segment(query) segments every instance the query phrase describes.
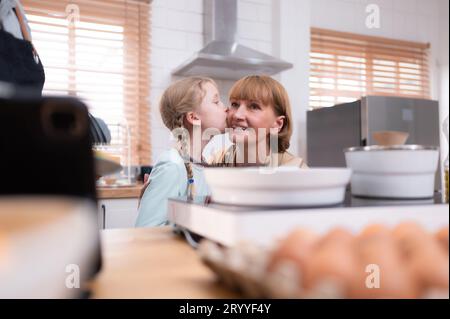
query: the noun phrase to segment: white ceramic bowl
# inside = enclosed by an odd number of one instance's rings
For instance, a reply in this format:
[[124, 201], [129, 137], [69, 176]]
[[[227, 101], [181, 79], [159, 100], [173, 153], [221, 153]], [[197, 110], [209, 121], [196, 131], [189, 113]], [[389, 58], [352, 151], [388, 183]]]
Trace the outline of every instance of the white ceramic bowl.
[[302, 169], [295, 167], [280, 167], [272, 168], [205, 168], [205, 174], [206, 180], [211, 189], [213, 202], [236, 205], [267, 206], [321, 206], [337, 204], [343, 202], [345, 194], [345, 189], [350, 180], [352, 170], [345, 168], [330, 168]]
[[437, 147], [432, 147], [416, 145], [399, 145], [397, 146], [378, 146], [358, 147], [350, 148], [345, 150], [345, 155], [347, 167], [352, 169], [353, 173], [351, 180], [351, 190], [353, 195], [380, 198], [408, 199], [421, 198], [433, 198], [435, 173], [438, 165], [439, 152]]

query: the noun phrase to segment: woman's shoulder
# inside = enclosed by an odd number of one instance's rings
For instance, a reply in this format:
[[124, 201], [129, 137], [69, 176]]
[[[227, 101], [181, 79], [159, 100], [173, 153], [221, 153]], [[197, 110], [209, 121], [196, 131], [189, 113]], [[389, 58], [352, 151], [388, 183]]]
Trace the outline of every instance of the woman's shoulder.
[[279, 166], [293, 166], [303, 168], [308, 168], [308, 167], [305, 162], [301, 157], [298, 157], [286, 151], [287, 152], [281, 153], [280, 152], [278, 158], [279, 162]]

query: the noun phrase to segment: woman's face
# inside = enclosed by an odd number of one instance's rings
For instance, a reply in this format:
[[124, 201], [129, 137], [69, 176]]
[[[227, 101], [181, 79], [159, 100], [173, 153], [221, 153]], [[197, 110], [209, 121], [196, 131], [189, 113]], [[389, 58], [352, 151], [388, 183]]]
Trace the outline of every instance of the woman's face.
[[226, 127], [227, 109], [221, 101], [220, 98], [219, 92], [215, 85], [209, 82], [207, 82], [203, 85], [203, 89], [205, 94], [201, 105], [196, 111], [198, 116], [201, 121], [201, 125], [202, 129], [207, 129], [209, 128], [216, 129], [221, 132], [217, 133], [224, 133]]
[[265, 143], [269, 134], [271, 133], [271, 129], [277, 132], [282, 128], [284, 121], [284, 116], [277, 116], [272, 105], [268, 105], [256, 100], [246, 100], [230, 99], [230, 106], [227, 117], [227, 122], [230, 129], [230, 139], [235, 143], [243, 143], [246, 145], [249, 143]]

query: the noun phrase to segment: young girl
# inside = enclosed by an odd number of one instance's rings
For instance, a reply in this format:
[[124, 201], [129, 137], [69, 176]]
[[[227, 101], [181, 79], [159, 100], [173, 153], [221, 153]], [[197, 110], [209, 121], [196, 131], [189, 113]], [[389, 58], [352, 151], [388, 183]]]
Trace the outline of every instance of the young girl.
[[[161, 155], [153, 169], [149, 178], [150, 182], [143, 195], [140, 204], [138, 217], [136, 223], [136, 227], [165, 225], [167, 221], [167, 201], [168, 197], [189, 196], [205, 196], [210, 193], [204, 180], [201, 167], [192, 164], [192, 162], [202, 162], [201, 152], [210, 139], [202, 139], [201, 135], [207, 130], [212, 128], [218, 133], [223, 133], [226, 126], [226, 116], [227, 110], [221, 102], [217, 86], [213, 80], [205, 77], [190, 77], [173, 83], [164, 93], [160, 102], [160, 108], [161, 116], [166, 127], [170, 129], [178, 139], [176, 147], [169, 150]], [[200, 134], [195, 135], [194, 130], [198, 130]], [[199, 147], [195, 148], [195, 143], [199, 143]]]
[[287, 151], [292, 133], [292, 118], [289, 98], [285, 89], [279, 82], [267, 76], [247, 76], [236, 82], [229, 92], [230, 106], [227, 117], [228, 128], [226, 129], [234, 145], [227, 149], [213, 156], [209, 163], [218, 166], [245, 166], [249, 165], [292, 166], [308, 168], [302, 159], [291, 154]]

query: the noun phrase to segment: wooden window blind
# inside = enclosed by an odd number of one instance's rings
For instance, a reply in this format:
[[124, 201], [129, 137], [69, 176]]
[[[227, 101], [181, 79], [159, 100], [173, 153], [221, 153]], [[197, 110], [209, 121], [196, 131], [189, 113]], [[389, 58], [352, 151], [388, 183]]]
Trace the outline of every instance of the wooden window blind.
[[331, 106], [336, 104], [354, 101], [362, 96], [371, 95], [400, 96], [420, 98], [429, 98], [429, 91], [428, 44], [388, 39], [379, 37], [367, 36], [315, 28], [311, 28], [310, 76], [310, 109]]
[[[32, 32], [33, 42], [42, 60], [47, 75], [43, 94], [75, 96], [85, 101], [93, 115], [104, 120], [110, 127], [114, 144], [126, 143], [127, 148], [131, 149], [131, 165], [150, 164], [150, 117], [149, 92], [150, 74], [149, 61], [150, 45], [150, 1], [138, 0], [22, 0]], [[118, 135], [114, 134], [119, 127], [129, 133], [130, 139], [124, 140], [125, 134]]]

